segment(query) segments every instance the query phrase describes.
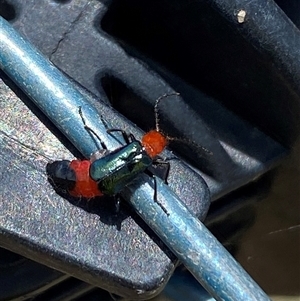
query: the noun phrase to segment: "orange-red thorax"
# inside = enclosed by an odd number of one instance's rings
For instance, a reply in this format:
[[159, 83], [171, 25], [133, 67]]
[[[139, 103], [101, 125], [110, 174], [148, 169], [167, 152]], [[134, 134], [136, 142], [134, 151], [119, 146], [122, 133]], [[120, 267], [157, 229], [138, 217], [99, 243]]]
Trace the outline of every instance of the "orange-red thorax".
[[75, 187], [70, 191], [68, 192], [73, 196], [77, 196], [75, 197], [81, 196], [87, 198], [92, 198], [97, 196], [101, 196], [103, 195], [99, 189], [98, 188], [97, 182], [93, 180], [90, 176], [89, 171], [91, 162], [88, 160], [82, 160], [84, 161], [77, 160], [73, 160], [70, 164], [70, 168], [72, 168], [75, 172], [76, 176], [76, 180]]
[[156, 130], [152, 130], [148, 132], [142, 137], [141, 142], [145, 149], [148, 155], [152, 158], [153, 158], [161, 153], [164, 149], [167, 146], [168, 142], [167, 138], [162, 134]]

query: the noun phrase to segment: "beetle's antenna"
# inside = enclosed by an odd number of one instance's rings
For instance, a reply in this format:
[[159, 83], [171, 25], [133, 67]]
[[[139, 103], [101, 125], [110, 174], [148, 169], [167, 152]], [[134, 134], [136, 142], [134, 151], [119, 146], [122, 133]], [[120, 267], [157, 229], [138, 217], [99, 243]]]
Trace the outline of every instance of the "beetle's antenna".
[[[177, 92], [173, 92], [175, 93], [169, 93], [164, 94], [158, 98], [156, 99], [154, 107], [155, 121], [155, 128], [157, 132], [161, 132], [159, 125], [159, 120], [160, 122], [159, 115], [159, 109], [158, 107], [161, 100], [171, 96], [178, 96], [181, 94]], [[165, 136], [168, 141], [175, 141], [179, 142], [199, 148], [205, 152], [210, 155], [214, 154], [206, 148], [200, 145], [193, 141], [185, 139], [167, 136]]]
[[98, 139], [100, 143], [102, 148], [105, 149], [107, 149], [107, 147], [100, 137], [99, 136], [93, 129], [88, 126], [85, 119], [83, 115], [82, 108], [83, 107], [79, 106], [79, 114], [82, 120], [85, 130], [86, 130], [91, 134], [92, 134]]
[[199, 148], [209, 155], [213, 155], [213, 153], [209, 150], [201, 145], [197, 144], [197, 143], [191, 140], [180, 138], [174, 137], [170, 137], [168, 136], [166, 137], [168, 141], [171, 141], [180, 142], [184, 144], [194, 146], [195, 148]]
[[173, 96], [178, 96], [181, 94], [177, 92], [173, 92], [175, 93], [168, 93], [164, 94], [158, 98], [156, 99], [154, 107], [155, 121], [155, 127], [157, 132], [160, 132], [159, 123], [159, 113], [158, 106], [161, 100], [168, 97]]

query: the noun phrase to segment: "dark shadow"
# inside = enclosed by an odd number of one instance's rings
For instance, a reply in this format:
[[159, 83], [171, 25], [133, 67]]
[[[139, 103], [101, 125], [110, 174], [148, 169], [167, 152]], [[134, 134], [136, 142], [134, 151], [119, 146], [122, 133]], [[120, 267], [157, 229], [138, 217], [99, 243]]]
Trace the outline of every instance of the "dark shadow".
[[[247, 28], [244, 30], [227, 20], [224, 11], [224, 16], [215, 9], [206, 1], [185, 1], [167, 2], [161, 1], [141, 2], [137, 0], [124, 1], [120, 0], [113, 0], [108, 7], [107, 12], [97, 27], [112, 36], [129, 54], [142, 60], [162, 76], [167, 76], [162, 70], [166, 70], [182, 79], [205, 94], [221, 102], [228, 108], [260, 128], [274, 139], [287, 146], [294, 142], [298, 132], [298, 119], [295, 112], [299, 113], [298, 98], [292, 84], [288, 82], [289, 78], [280, 74], [274, 63], [273, 59], [282, 55], [275, 49], [268, 51], [258, 51], [265, 46], [262, 41], [253, 37], [247, 39]], [[272, 29], [270, 24], [264, 29], [257, 23], [252, 33], [260, 37]], [[285, 99], [289, 99], [290, 111], [283, 108], [285, 104]], [[292, 39], [292, 33], [289, 38]]]
[[15, 19], [16, 17], [16, 11], [13, 5], [8, 2], [5, 0], [0, 0], [0, 14], [2, 17], [8, 21], [11, 21]]
[[[130, 205], [123, 199], [119, 196], [114, 197], [106, 196], [98, 197], [90, 199], [81, 197], [79, 198], [71, 196], [66, 190], [63, 190], [56, 186], [56, 184], [48, 178], [49, 182], [57, 194], [65, 199], [73, 205], [81, 208], [89, 213], [95, 214], [99, 216], [101, 222], [107, 225], [111, 226], [115, 226], [119, 232], [121, 229], [122, 222], [130, 216], [143, 230], [163, 251], [170, 259], [173, 263], [176, 259], [176, 258], [173, 254], [164, 244], [161, 240], [149, 227], [140, 217]], [[118, 211], [116, 206], [117, 198], [120, 198], [120, 206]]]
[[72, 1], [73, 0], [51, 0], [53, 1], [61, 4], [65, 4]]

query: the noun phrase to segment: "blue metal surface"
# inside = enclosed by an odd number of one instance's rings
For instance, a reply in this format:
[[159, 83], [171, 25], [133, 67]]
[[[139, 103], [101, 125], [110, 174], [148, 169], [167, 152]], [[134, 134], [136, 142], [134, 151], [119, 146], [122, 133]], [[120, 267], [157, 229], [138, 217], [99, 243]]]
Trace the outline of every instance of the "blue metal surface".
[[66, 136], [77, 149], [87, 158], [93, 153], [97, 151], [98, 147], [95, 140], [91, 139], [90, 133], [84, 129], [84, 125], [79, 114], [79, 107], [81, 106], [85, 117], [90, 127], [101, 133], [101, 138], [109, 149], [113, 149], [121, 145], [106, 134], [106, 129], [96, 110], [89, 105], [84, 98], [81, 93], [76, 90], [68, 79], [48, 60], [33, 47], [22, 38], [2, 17], [0, 22], [1, 58], [1, 69], [15, 81], [18, 85], [48, 117], [57, 127], [62, 133], [66, 133]]
[[[144, 175], [124, 191], [124, 196], [133, 206], [137, 212], [193, 274], [204, 287], [218, 300], [270, 300], [265, 294], [244, 270], [235, 261], [224, 248], [210, 233], [189, 211], [169, 188], [158, 180], [159, 203], [163, 205], [168, 214], [158, 204], [153, 201], [153, 191], [152, 180]], [[84, 156], [88, 157], [97, 150], [93, 138], [84, 130], [82, 121], [78, 113], [78, 106], [83, 107], [85, 117], [92, 128], [101, 131], [101, 137], [109, 149], [117, 147], [118, 143], [108, 135], [102, 136], [106, 130], [96, 111], [85, 105], [85, 101], [81, 94], [75, 90], [60, 72], [45, 59], [31, 46], [19, 36], [5, 20], [0, 17], [0, 66], [32, 99], [36, 104], [70, 140]]]
[[164, 211], [154, 202], [145, 202], [147, 194], [151, 194], [152, 190], [148, 183], [139, 179], [125, 190], [127, 198], [132, 206], [136, 209], [139, 214], [183, 263], [208, 292], [217, 300], [241, 300], [245, 301], [256, 300], [269, 300], [268, 297], [248, 274], [243, 269], [228, 252], [196, 217], [194, 217], [173, 192], [165, 189], [162, 181], [157, 179], [158, 202], [165, 208], [169, 215], [166, 215]]

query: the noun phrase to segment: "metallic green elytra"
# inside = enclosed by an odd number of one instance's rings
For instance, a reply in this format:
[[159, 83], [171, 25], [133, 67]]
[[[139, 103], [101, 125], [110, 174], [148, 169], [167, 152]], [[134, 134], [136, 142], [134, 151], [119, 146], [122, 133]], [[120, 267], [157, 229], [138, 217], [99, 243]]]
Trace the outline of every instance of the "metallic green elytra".
[[133, 141], [127, 145], [118, 149], [99, 159], [93, 162], [90, 167], [90, 177], [97, 182], [99, 189], [103, 194], [110, 195], [114, 195], [118, 193], [127, 185], [136, 178], [137, 174], [144, 172], [152, 163], [153, 161], [149, 155], [145, 151], [142, 145], [139, 141]]

